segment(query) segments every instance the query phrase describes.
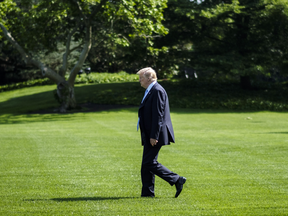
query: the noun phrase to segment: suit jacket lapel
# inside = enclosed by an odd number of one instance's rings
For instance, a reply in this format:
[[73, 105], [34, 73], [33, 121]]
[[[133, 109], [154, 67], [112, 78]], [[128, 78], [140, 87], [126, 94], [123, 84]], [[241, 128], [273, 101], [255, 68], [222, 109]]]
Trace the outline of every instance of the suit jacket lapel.
[[143, 107], [147, 99], [151, 94], [153, 91], [155, 87], [158, 83], [156, 82], [152, 87], [148, 93], [143, 101], [140, 105], [139, 109]]

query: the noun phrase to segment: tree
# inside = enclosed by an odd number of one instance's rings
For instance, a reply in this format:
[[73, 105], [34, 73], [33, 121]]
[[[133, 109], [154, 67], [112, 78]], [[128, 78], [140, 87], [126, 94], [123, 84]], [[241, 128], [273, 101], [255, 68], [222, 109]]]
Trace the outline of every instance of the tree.
[[[74, 91], [74, 82], [77, 75], [87, 57], [92, 45], [92, 33], [96, 43], [100, 43], [104, 41], [108, 38], [118, 44], [129, 46], [129, 39], [137, 37], [149, 38], [151, 36], [161, 34], [165, 34], [167, 31], [160, 22], [163, 20], [162, 11], [166, 5], [166, 0], [149, 0], [145, 1], [137, 0], [130, 1], [122, 0], [117, 1], [109, 0], [56, 0], [52, 1], [38, 0], [21, 0], [15, 1], [9, 0], [0, 1], [0, 26], [3, 34], [13, 47], [17, 49], [26, 63], [34, 66], [40, 69], [43, 75], [54, 81], [57, 85], [57, 94], [61, 103], [60, 112], [64, 112], [69, 108], [75, 108], [76, 102]], [[48, 52], [57, 51], [60, 43], [65, 44], [66, 49], [63, 55], [62, 64], [61, 68], [57, 71], [44, 65], [37, 57], [38, 52]], [[66, 81], [65, 75], [69, 68], [67, 63], [70, 55], [75, 49], [81, 49], [81, 53], [76, 64], [70, 71]], [[78, 44], [71, 48], [72, 41]]]
[[240, 76], [244, 88], [250, 88], [250, 77], [257, 74], [268, 73], [271, 68], [282, 66], [287, 63], [288, 31], [288, 5], [287, 1], [281, 0], [236, 0], [214, 1], [206, 0], [196, 6], [194, 10], [187, 14], [191, 20], [190, 26], [193, 30], [191, 36], [193, 43], [193, 62], [196, 67], [212, 71], [219, 73], [236, 75]]
[[164, 37], [160, 37], [155, 40], [155, 47], [158, 48], [158, 52], [154, 54], [156, 61], [157, 59], [156, 65], [158, 66], [159, 70], [168, 73], [179, 72], [180, 68], [187, 67], [191, 67], [190, 62], [191, 64], [192, 40], [191, 35], [193, 31], [193, 28], [191, 28], [191, 18], [186, 14], [189, 14], [194, 10], [197, 5], [196, 3], [189, 0], [168, 0], [167, 7], [164, 11], [164, 18], [163, 25], [169, 29], [169, 33]]

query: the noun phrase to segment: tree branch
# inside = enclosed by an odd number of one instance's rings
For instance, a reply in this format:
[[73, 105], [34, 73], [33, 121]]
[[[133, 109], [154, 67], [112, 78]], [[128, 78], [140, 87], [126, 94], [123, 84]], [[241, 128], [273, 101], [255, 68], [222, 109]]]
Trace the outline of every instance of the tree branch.
[[81, 45], [82, 47], [84, 43], [79, 44], [78, 46], [76, 46], [73, 48], [69, 50], [69, 54], [73, 52], [75, 50], [81, 47]]
[[17, 42], [12, 36], [1, 22], [0, 23], [0, 27], [2, 30], [4, 34], [4, 35], [9, 42], [16, 48], [23, 58], [25, 63], [27, 64], [29, 60], [29, 57], [24, 50]]
[[89, 23], [89, 26], [86, 26], [85, 44], [84, 45], [81, 53], [79, 57], [78, 61], [73, 68], [70, 73], [70, 75], [68, 81], [71, 86], [75, 85], [74, 84], [75, 79], [77, 75], [77, 74], [83, 65], [86, 59], [91, 48], [92, 42], [92, 27]]
[[130, 45], [131, 45], [130, 40], [129, 42], [128, 38], [121, 34], [118, 34], [118, 36], [120, 36], [124, 38], [129, 44]]
[[41, 70], [43, 76], [45, 76], [57, 83], [58, 83], [66, 80], [55, 72], [55, 71], [50, 68], [46, 66], [40, 61], [39, 60], [31, 59], [31, 57], [29, 57], [25, 51], [17, 42], [12, 36], [1, 22], [0, 23], [0, 27], [4, 33], [5, 36], [7, 40], [11, 43], [14, 48], [16, 48], [23, 58], [26, 64], [31, 64], [37, 67]]
[[141, 34], [142, 35], [138, 35], [141, 37], [148, 38], [152, 38], [163, 37], [161, 35], [149, 36]]
[[105, 0], [101, 0], [101, 2], [95, 7], [94, 8], [90, 16], [88, 20], [86, 16], [83, 12], [83, 10], [81, 6], [77, 0], [73, 0], [73, 2], [77, 4], [78, 9], [83, 17], [84, 18], [84, 22], [86, 26], [85, 44], [84, 45], [81, 53], [79, 57], [78, 61], [73, 68], [70, 73], [70, 75], [68, 81], [71, 86], [75, 85], [74, 84], [75, 79], [77, 75], [77, 74], [83, 65], [87, 57], [92, 45], [92, 28], [91, 23], [93, 18], [97, 13], [105, 2], [107, 2]]
[[68, 57], [73, 50], [75, 49], [74, 47], [72, 51], [70, 49], [71, 39], [74, 34], [77, 30], [79, 26], [79, 23], [81, 22], [78, 22], [75, 28], [68, 34], [67, 39], [66, 46], [66, 50], [64, 54], [63, 55], [63, 62], [62, 66], [59, 71], [60, 76], [64, 77], [67, 70], [68, 64]]

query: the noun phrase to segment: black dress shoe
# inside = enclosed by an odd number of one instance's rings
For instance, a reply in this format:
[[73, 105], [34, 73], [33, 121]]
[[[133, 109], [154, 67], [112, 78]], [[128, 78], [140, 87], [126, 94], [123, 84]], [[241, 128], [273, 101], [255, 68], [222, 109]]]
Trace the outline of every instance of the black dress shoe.
[[175, 184], [176, 188], [176, 192], [175, 197], [176, 199], [180, 194], [183, 188], [184, 183], [186, 182], [186, 178], [184, 177], [179, 177], [179, 178]]

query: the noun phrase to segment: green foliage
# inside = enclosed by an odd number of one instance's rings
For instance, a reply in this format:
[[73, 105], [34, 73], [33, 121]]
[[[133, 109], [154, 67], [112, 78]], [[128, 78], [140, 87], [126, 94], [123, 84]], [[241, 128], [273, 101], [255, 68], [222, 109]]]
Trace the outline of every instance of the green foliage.
[[[14, 11], [15, 9], [16, 3], [12, 0], [5, 0], [0, 2], [0, 22], [4, 24], [5, 24], [7, 20], [5, 18], [6, 15]], [[2, 37], [2, 35], [0, 35], [0, 40]], [[2, 32], [1, 28], [0, 31], [1, 32]]]
[[[123, 70], [123, 66], [127, 63], [122, 58], [121, 48], [130, 47], [132, 40], [141, 40], [142, 44], [141, 49], [147, 50], [153, 44], [152, 40], [156, 36], [167, 34], [167, 30], [161, 23], [163, 20], [163, 10], [166, 6], [166, 0], [149, 0], [144, 2], [140, 0], [128, 1], [123, 0], [119, 1], [98, 0], [66, 1], [58, 0], [50, 1], [38, 0], [40, 1], [26, 0], [7, 0], [0, 4], [3, 8], [9, 1], [11, 10], [5, 9], [0, 20], [5, 20], [5, 26], [9, 31], [13, 37], [23, 49], [21, 52], [22, 56], [32, 56], [34, 66], [41, 67], [39, 62], [45, 63], [52, 68], [46, 76], [57, 82], [63, 81], [63, 77], [67, 70], [70, 70], [69, 84], [73, 85], [77, 72], [82, 68], [91, 46], [91, 39], [89, 35], [93, 35], [93, 47], [95, 55], [89, 59], [91, 63], [108, 62], [109, 67], [113, 62], [113, 58], [117, 55], [121, 61], [121, 70], [114, 68], [113, 72]], [[73, 58], [74, 67], [67, 66], [65, 56], [69, 56], [74, 50], [78, 51], [78, 62]], [[58, 58], [60, 60], [51, 62], [52, 58], [47, 54], [52, 53], [58, 55], [67, 54]], [[68, 49], [62, 52], [63, 44]], [[59, 63], [63, 63], [63, 67], [59, 70]], [[108, 71], [107, 67], [101, 70], [96, 71]], [[56, 71], [61, 71], [58, 77]], [[98, 55], [103, 50], [104, 54]], [[93, 28], [93, 32], [87, 31]], [[70, 43], [70, 39], [75, 43]]]
[[155, 67], [158, 73], [161, 78], [166, 78], [171, 74], [175, 75], [185, 66], [192, 67], [191, 64], [193, 28], [191, 28], [191, 21], [187, 14], [192, 13], [195, 7], [195, 3], [188, 0], [168, 0], [167, 7], [164, 11], [164, 19], [163, 24], [168, 30], [169, 28], [169, 33], [163, 37], [159, 37], [155, 38], [154, 43], [155, 48], [150, 50], [147, 54], [151, 65]]
[[196, 68], [200, 68], [218, 73], [231, 74], [242, 76], [249, 76], [257, 74], [269, 73], [270, 68], [281, 69], [280, 73], [287, 73], [283, 63], [287, 60], [288, 54], [287, 45], [287, 31], [288, 17], [286, 12], [288, 8], [287, 1], [240, 1], [234, 0], [232, 1], [205, 1], [196, 7], [193, 13], [188, 14], [191, 19], [190, 26], [193, 30], [192, 37], [194, 51], [192, 61]]
[[[62, 62], [63, 46], [66, 42], [67, 36], [76, 26], [76, 31], [73, 37], [74, 48], [84, 41], [84, 20], [90, 20], [93, 27], [93, 43], [88, 59], [90, 65], [94, 71], [101, 71], [117, 72], [122, 70], [131, 72], [149, 65], [156, 69], [160, 78], [166, 78], [178, 73], [184, 66], [207, 71], [217, 74], [230, 74], [240, 76], [264, 74], [269, 74], [271, 69], [279, 71], [283, 74], [287, 74], [288, 56], [288, 28], [288, 5], [286, 0], [276, 0], [244, 1], [234, 0], [192, 1], [188, 0], [110, 1], [97, 1], [93, 0], [75, 1], [65, 1], [59, 0], [45, 1], [20, 0], [16, 1], [6, 0], [0, 3], [0, 19], [12, 33], [25, 50], [29, 50], [30, 54], [36, 56], [40, 50], [45, 63], [51, 63], [53, 69], [58, 70]], [[70, 60], [70, 66], [76, 62], [75, 57], [81, 55], [78, 48]], [[58, 60], [53, 62], [48, 53], [54, 51], [57, 55]], [[89, 17], [97, 9], [97, 16]]]
[[154, 59], [153, 64], [159, 73], [164, 73], [161, 71], [170, 72], [182, 70], [187, 67], [193, 68], [200, 72], [204, 72], [220, 76], [227, 75], [242, 76], [252, 76], [262, 74], [268, 75], [271, 70], [277, 70], [284, 75], [287, 74], [288, 44], [287, 32], [288, 20], [288, 6], [287, 1], [246, 1], [230, 0], [226, 1], [216, 0], [211, 1], [169, 0], [164, 11], [164, 18], [163, 25], [169, 29], [169, 34], [164, 37], [155, 39], [154, 46], [159, 49], [165, 46], [165, 52], [151, 52]]
[[[108, 6], [112, 8], [107, 13], [109, 16], [109, 21], [108, 26], [104, 29], [95, 24], [97, 34], [93, 34], [93, 44], [90, 52], [88, 58], [90, 64], [93, 69], [100, 72], [104, 71], [115, 72], [123, 70], [131, 72], [135, 72], [135, 69], [140, 69], [146, 65], [150, 65], [156, 68], [155, 59], [159, 57], [155, 54], [157, 49], [153, 46], [156, 37], [167, 34], [168, 30], [161, 24], [164, 20], [163, 15], [163, 10], [166, 6], [166, 1], [138, 1], [124, 1], [123, 4], [113, 2]], [[119, 4], [119, 10], [117, 8]]]
[[85, 84], [92, 83], [106, 83], [125, 82], [134, 82], [139, 80], [139, 79], [138, 75], [135, 74], [131, 75], [125, 72], [121, 72], [117, 73], [91, 73], [87, 75], [85, 74], [82, 75], [77, 77], [75, 81], [76, 84], [85, 83]]

